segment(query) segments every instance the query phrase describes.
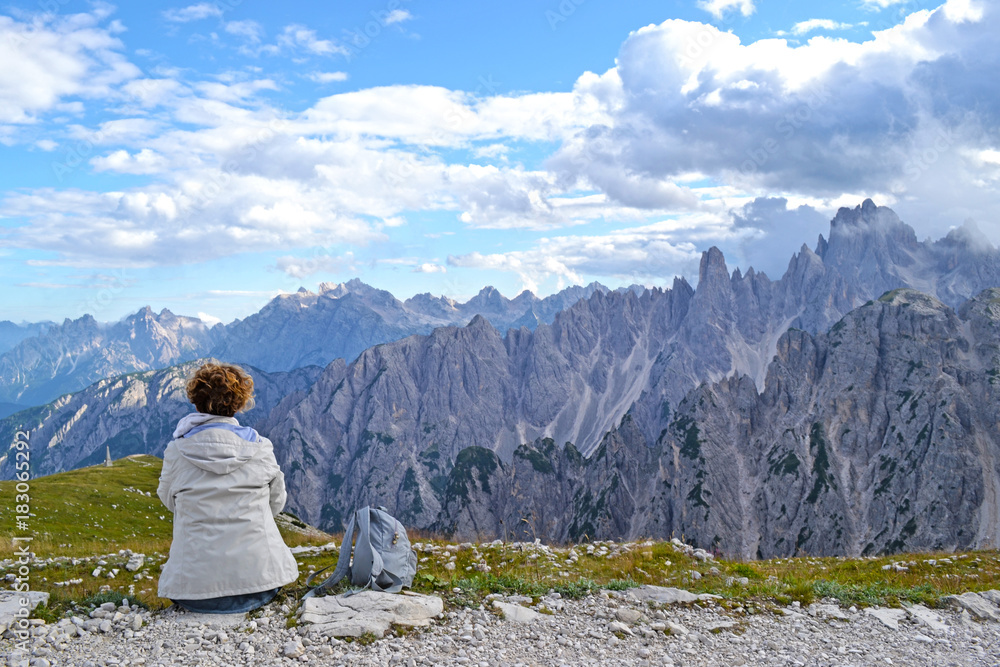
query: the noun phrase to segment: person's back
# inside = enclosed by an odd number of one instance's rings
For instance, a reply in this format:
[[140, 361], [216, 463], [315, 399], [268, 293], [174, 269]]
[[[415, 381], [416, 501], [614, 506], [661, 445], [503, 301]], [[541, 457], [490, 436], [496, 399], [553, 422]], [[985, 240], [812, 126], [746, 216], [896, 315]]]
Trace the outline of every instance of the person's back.
[[286, 498], [283, 476], [275, 460], [271, 443], [248, 427], [241, 427], [233, 416], [251, 402], [252, 380], [236, 366], [205, 364], [188, 383], [188, 396], [199, 412], [185, 416], [179, 423], [166, 452], [157, 495], [174, 514], [173, 543], [159, 580], [159, 594], [192, 611], [223, 613], [248, 611], [271, 600], [279, 588], [298, 579], [298, 569], [293, 556], [281, 538], [273, 517], [283, 508]]

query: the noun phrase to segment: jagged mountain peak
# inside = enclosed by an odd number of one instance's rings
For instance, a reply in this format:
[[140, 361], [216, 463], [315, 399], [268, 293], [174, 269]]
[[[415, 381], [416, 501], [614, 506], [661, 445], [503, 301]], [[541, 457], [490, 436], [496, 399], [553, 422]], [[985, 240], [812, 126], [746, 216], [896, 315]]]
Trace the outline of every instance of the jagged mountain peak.
[[937, 243], [941, 246], [960, 249], [978, 254], [993, 253], [996, 249], [988, 238], [981, 230], [976, 222], [968, 218], [962, 225], [951, 229], [947, 235]]
[[708, 250], [702, 253], [699, 269], [699, 283], [698, 290], [707, 289], [711, 287], [716, 287], [730, 282], [730, 275], [726, 263], [724, 255], [718, 247], [713, 246]]
[[860, 236], [890, 237], [899, 242], [904, 242], [909, 245], [915, 245], [917, 241], [916, 235], [912, 228], [901, 220], [891, 208], [877, 205], [870, 199], [866, 199], [864, 203], [854, 208], [841, 207], [831, 222], [829, 244]]

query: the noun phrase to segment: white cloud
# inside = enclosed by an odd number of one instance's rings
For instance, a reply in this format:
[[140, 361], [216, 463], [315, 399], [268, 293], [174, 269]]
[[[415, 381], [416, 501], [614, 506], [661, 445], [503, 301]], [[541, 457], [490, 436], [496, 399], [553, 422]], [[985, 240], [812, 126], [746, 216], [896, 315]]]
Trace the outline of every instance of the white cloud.
[[63, 16], [44, 15], [22, 23], [6, 16], [0, 16], [0, 62], [18, 64], [0, 68], [0, 128], [5, 124], [28, 124], [38, 122], [40, 114], [54, 110], [76, 113], [84, 108], [73, 97], [89, 99], [107, 97], [116, 86], [139, 75], [140, 71], [122, 55], [123, 44], [114, 35], [118, 30], [112, 25], [102, 26], [103, 12], [96, 10], [92, 13]]
[[667, 221], [642, 227], [617, 230], [604, 235], [566, 236], [542, 239], [535, 247], [528, 250], [503, 253], [483, 254], [478, 252], [448, 257], [448, 266], [496, 270], [514, 273], [520, 278], [523, 288], [538, 292], [541, 284], [554, 277], [560, 286], [584, 283], [585, 276], [602, 277], [636, 283], [657, 282], [697, 270], [700, 252], [694, 244], [684, 238], [684, 231], [703, 230], [706, 220], [690, 220], [686, 223]]
[[166, 166], [166, 160], [160, 155], [149, 149], [143, 149], [134, 155], [123, 149], [104, 156], [99, 156], [91, 159], [91, 164], [97, 172], [110, 171], [131, 174], [154, 174], [159, 172]]
[[345, 81], [349, 78], [347, 72], [337, 71], [335, 72], [313, 72], [308, 75], [309, 79], [317, 83], [326, 84], [336, 82], [341, 82]]
[[447, 268], [443, 265], [435, 263], [422, 263], [413, 268], [412, 272], [419, 273], [447, 273]]
[[827, 19], [810, 19], [805, 21], [799, 22], [794, 25], [791, 32], [796, 35], [803, 35], [816, 30], [823, 30], [830, 31], [851, 29], [854, 25], [847, 23], [842, 23]]
[[[936, 10], [915, 12], [898, 26], [874, 33], [874, 38], [861, 44], [819, 36], [798, 47], [774, 38], [744, 45], [736, 35], [703, 24], [672, 20], [634, 32], [622, 47], [616, 68], [603, 76], [603, 106], [612, 118], [568, 139], [548, 164], [562, 182], [585, 182], [625, 204], [639, 207], [682, 202], [683, 193], [669, 190], [683, 174], [696, 171], [749, 193], [806, 193], [827, 198], [853, 192], [887, 192], [897, 196], [916, 187], [915, 176], [925, 174], [922, 155], [939, 143], [938, 130], [947, 135], [937, 153], [956, 151], [960, 145], [997, 141], [998, 92], [990, 72], [1000, 55], [990, 36], [997, 27], [997, 10], [955, 0]], [[935, 172], [951, 162], [935, 159], [928, 169]], [[582, 76], [577, 88], [587, 89]]]
[[394, 9], [387, 14], [383, 20], [384, 25], [390, 25], [404, 22], [412, 19], [413, 17], [409, 11], [404, 9]]
[[207, 3], [200, 3], [181, 8], [174, 8], [163, 11], [162, 15], [166, 21], [177, 23], [184, 23], [214, 17], [218, 18], [223, 15], [222, 9], [217, 4], [205, 2]]
[[737, 9], [743, 16], [747, 17], [753, 14], [755, 10], [755, 5], [754, 0], [698, 0], [697, 5], [699, 8], [708, 12], [718, 19], [721, 19], [728, 10]]
[[49, 152], [55, 150], [59, 145], [58, 143], [50, 139], [40, 139], [35, 142], [35, 145], [42, 150]]
[[285, 27], [283, 31], [279, 36], [277, 41], [279, 46], [293, 51], [302, 50], [315, 55], [349, 55], [348, 49], [329, 40], [318, 39], [315, 31], [301, 25], [294, 24]]
[[[449, 212], [459, 228], [542, 230], [554, 236], [525, 251], [456, 255], [451, 266], [492, 265], [537, 283], [550, 277], [633, 276], [643, 261], [665, 276], [691, 259], [695, 242], [728, 243], [748, 256], [800, 219], [816, 220], [802, 205], [825, 216], [831, 203], [879, 192], [903, 206], [917, 193], [943, 203], [946, 197], [997, 209], [989, 147], [1000, 146], [997, 93], [992, 74], [999, 59], [993, 37], [997, 12], [953, 0], [943, 10], [919, 12], [861, 44], [820, 36], [799, 47], [775, 38], [744, 45], [736, 35], [699, 22], [671, 21], [638, 30], [623, 44], [616, 67], [602, 74], [583, 73], [569, 92], [482, 96], [433, 86], [387, 86], [325, 96], [300, 113], [278, 107], [265, 92], [279, 87], [275, 80], [231, 72], [207, 81], [190, 81], [183, 72], [163, 72], [103, 88], [122, 116], [94, 127], [66, 126], [59, 131], [102, 147], [87, 156], [91, 170], [149, 175], [149, 184], [118, 192], [43, 190], [7, 194], [0, 215], [23, 218], [31, 224], [7, 230], [0, 244], [55, 253], [55, 261], [80, 265], [190, 262], [240, 252], [288, 249], [276, 268], [297, 277], [353, 265], [347, 255], [300, 257], [302, 247], [378, 243], [412, 212]], [[280, 48], [299, 54], [327, 54], [338, 46], [302, 26], [288, 26]], [[561, 147], [542, 164], [513, 164], [514, 147], [552, 144]], [[784, 197], [786, 209], [763, 202], [741, 213], [744, 225], [728, 212], [756, 202], [765, 194]], [[617, 231], [565, 233], [596, 220]], [[264, 35], [247, 24], [230, 32], [260, 43]], [[305, 69], [314, 80], [337, 80], [342, 73]], [[415, 270], [441, 263], [414, 258], [406, 264]], [[46, 108], [79, 101], [63, 95]], [[120, 45], [104, 30], [112, 56]], [[765, 214], [789, 223], [766, 225]]]
[[909, 3], [912, 0], [863, 0], [864, 6], [871, 9], [881, 10], [897, 4]]
[[352, 252], [348, 251], [341, 256], [331, 255], [323, 247], [317, 247], [306, 256], [284, 256], [277, 259], [275, 268], [283, 272], [290, 277], [300, 279], [319, 273], [357, 273], [358, 267]]
[[207, 313], [198, 311], [197, 317], [209, 326], [213, 326], [217, 324], [221, 324], [223, 321], [222, 319]]
[[251, 20], [228, 21], [224, 26], [224, 30], [228, 33], [242, 37], [253, 43], [259, 43], [263, 37], [264, 33], [264, 29], [258, 22]]

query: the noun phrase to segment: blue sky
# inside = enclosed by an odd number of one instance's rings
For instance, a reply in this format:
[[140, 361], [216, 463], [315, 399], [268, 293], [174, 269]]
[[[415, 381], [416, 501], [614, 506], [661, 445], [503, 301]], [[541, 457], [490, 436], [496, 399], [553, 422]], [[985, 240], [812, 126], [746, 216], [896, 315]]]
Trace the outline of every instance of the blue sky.
[[102, 320], [115, 320], [146, 305], [223, 322], [252, 313], [278, 292], [356, 277], [405, 298], [421, 291], [465, 299], [489, 283], [511, 297], [526, 287], [544, 295], [573, 283], [669, 285], [675, 275], [696, 276], [699, 254], [713, 244], [722, 248], [732, 266], [761, 268], [776, 278], [803, 241], [813, 245], [839, 206], [856, 206], [865, 196], [892, 207], [923, 236], [936, 237], [972, 218], [994, 243], [1000, 242], [1000, 109], [996, 79], [998, 11], [983, 0], [802, 2], [755, 0], [428, 3], [415, 0], [339, 3], [242, 1], [122, 3], [39, 0], [0, 7], [0, 319], [37, 321], [92, 314]]

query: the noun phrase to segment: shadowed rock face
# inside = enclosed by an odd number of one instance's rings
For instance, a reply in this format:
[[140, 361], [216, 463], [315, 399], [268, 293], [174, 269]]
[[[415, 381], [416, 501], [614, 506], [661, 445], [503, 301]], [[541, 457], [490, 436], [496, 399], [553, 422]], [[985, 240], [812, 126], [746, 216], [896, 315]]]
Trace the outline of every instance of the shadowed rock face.
[[543, 439], [519, 448], [508, 462], [487, 451], [461, 456], [452, 472], [440, 526], [461, 536], [536, 535], [554, 540], [681, 535], [702, 546], [745, 557], [769, 557], [805, 553], [821, 555], [996, 546], [1000, 502], [1000, 289], [991, 289], [963, 305], [958, 314], [932, 297], [900, 289], [845, 316], [829, 333], [814, 335], [796, 329], [782, 336], [762, 393], [747, 376], [736, 376], [693, 390], [668, 418], [656, 420], [662, 434], [655, 440], [646, 439], [630, 413], [607, 435], [595, 455], [585, 461], [574, 447]]
[[[790, 438], [808, 449], [794, 454], [805, 476], [818, 458], [824, 481], [790, 504], [757, 489], [769, 488], [757, 478], [776, 464], [769, 450], [746, 462], [729, 449], [718, 456], [732, 484], [711, 486], [694, 428], [728, 443], [744, 456], [750, 434], [734, 430], [743, 419], [755, 425], [769, 390], [765, 382], [798, 344], [811, 351], [844, 314], [918, 273], [925, 282], [952, 286], [992, 279], [995, 250], [969, 256], [946, 276], [934, 274], [932, 260], [940, 246], [920, 243], [893, 213], [868, 202], [854, 210], [842, 209], [827, 240], [794, 256], [784, 277], [776, 282], [754, 271], [729, 273], [721, 252], [713, 248], [703, 256], [697, 290], [678, 280], [670, 290], [594, 295], [557, 315], [551, 324], [501, 335], [481, 320], [369, 349], [350, 365], [332, 365], [301, 402], [284, 402], [262, 426], [283, 446], [278, 457], [288, 468], [302, 462], [288, 477], [296, 513], [330, 529], [354, 506], [382, 503], [411, 524], [489, 537], [530, 525], [541, 536], [546, 527], [521, 520], [533, 515], [562, 529], [549, 535], [552, 539], [631, 536], [685, 530], [705, 545], [718, 544], [749, 555], [812, 550], [895, 548], [908, 519], [895, 532], [856, 534], [849, 546], [816, 545], [841, 531], [840, 544], [850, 522], [872, 521], [856, 514], [854, 497], [838, 497], [842, 507], [820, 495], [835, 483], [830, 461], [838, 455], [832, 444], [843, 435], [825, 424], [813, 434], [815, 404], [796, 414], [797, 422], [765, 437]], [[894, 375], [851, 388], [865, 395], [881, 391], [887, 404], [901, 386]], [[810, 496], [840, 522], [828, 532], [801, 507]], [[714, 395], [721, 420], [701, 422], [698, 407]], [[886, 446], [874, 433], [852, 428], [868, 449]], [[800, 361], [796, 372], [810, 370], [808, 387], [821, 379], [818, 370]], [[790, 450], [781, 459], [789, 470], [796, 468]], [[752, 536], [764, 529], [775, 532], [770, 541]], [[663, 483], [644, 491], [637, 488], [655, 478]], [[789, 480], [780, 480], [775, 491], [788, 492]], [[547, 442], [545, 457], [530, 453]], [[753, 481], [752, 493], [740, 486]]]

